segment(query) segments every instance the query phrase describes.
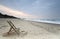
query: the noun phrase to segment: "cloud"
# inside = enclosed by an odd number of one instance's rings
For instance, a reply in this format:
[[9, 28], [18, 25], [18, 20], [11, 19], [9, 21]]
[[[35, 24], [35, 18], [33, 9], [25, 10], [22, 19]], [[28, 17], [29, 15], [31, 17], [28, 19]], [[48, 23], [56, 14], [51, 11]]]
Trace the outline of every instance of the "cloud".
[[5, 13], [2, 14], [6, 14], [10, 15], [21, 18], [37, 18], [37, 16], [31, 15], [20, 11], [14, 10], [5, 6], [1, 5], [0, 6], [0, 11]]

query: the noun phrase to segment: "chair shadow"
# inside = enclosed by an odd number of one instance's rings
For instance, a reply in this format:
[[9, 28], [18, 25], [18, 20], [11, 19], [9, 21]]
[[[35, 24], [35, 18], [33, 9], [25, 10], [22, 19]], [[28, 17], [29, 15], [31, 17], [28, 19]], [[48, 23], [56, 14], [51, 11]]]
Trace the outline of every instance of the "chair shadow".
[[10, 32], [9, 35], [7, 31], [5, 34], [4, 32], [3, 37], [6, 37], [17, 36], [23, 37], [27, 35], [28, 33], [24, 31], [21, 31], [19, 34], [19, 35], [15, 32]]

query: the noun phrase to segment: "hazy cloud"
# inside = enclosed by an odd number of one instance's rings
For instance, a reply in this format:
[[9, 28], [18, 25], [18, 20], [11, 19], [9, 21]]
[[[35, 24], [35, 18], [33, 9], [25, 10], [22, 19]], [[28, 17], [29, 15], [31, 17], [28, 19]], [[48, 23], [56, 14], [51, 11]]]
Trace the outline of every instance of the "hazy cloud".
[[6, 14], [18, 17], [23, 18], [36, 18], [37, 16], [32, 15], [25, 13], [21, 11], [14, 10], [4, 6], [0, 5], [0, 12], [3, 12], [3, 14]]

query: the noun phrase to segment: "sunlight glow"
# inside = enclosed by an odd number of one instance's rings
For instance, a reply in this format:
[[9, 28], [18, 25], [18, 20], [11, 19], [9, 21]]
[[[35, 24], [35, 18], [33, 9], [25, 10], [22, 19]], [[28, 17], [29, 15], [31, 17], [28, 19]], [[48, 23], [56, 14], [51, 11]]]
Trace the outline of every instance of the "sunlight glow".
[[0, 5], [0, 11], [2, 11], [6, 14], [10, 15], [21, 18], [37, 18], [37, 16], [31, 15], [20, 11], [14, 10], [13, 10], [10, 8]]

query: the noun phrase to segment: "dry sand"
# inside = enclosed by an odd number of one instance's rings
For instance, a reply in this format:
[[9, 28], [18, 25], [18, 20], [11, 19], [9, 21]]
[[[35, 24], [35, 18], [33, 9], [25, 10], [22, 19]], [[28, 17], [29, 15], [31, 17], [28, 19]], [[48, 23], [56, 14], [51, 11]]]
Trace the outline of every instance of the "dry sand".
[[[0, 19], [0, 39], [60, 39], [60, 25], [56, 24], [43, 23], [41, 23], [29, 21], [17, 19]], [[4, 34], [4, 33], [8, 32], [10, 27], [8, 23], [5, 21], [10, 20], [11, 20], [16, 27], [21, 29], [20, 30], [20, 34], [19, 37], [16, 33], [12, 33], [12, 34], [7, 36], [3, 36]], [[21, 32], [21, 31], [25, 31], [23, 32]]]

